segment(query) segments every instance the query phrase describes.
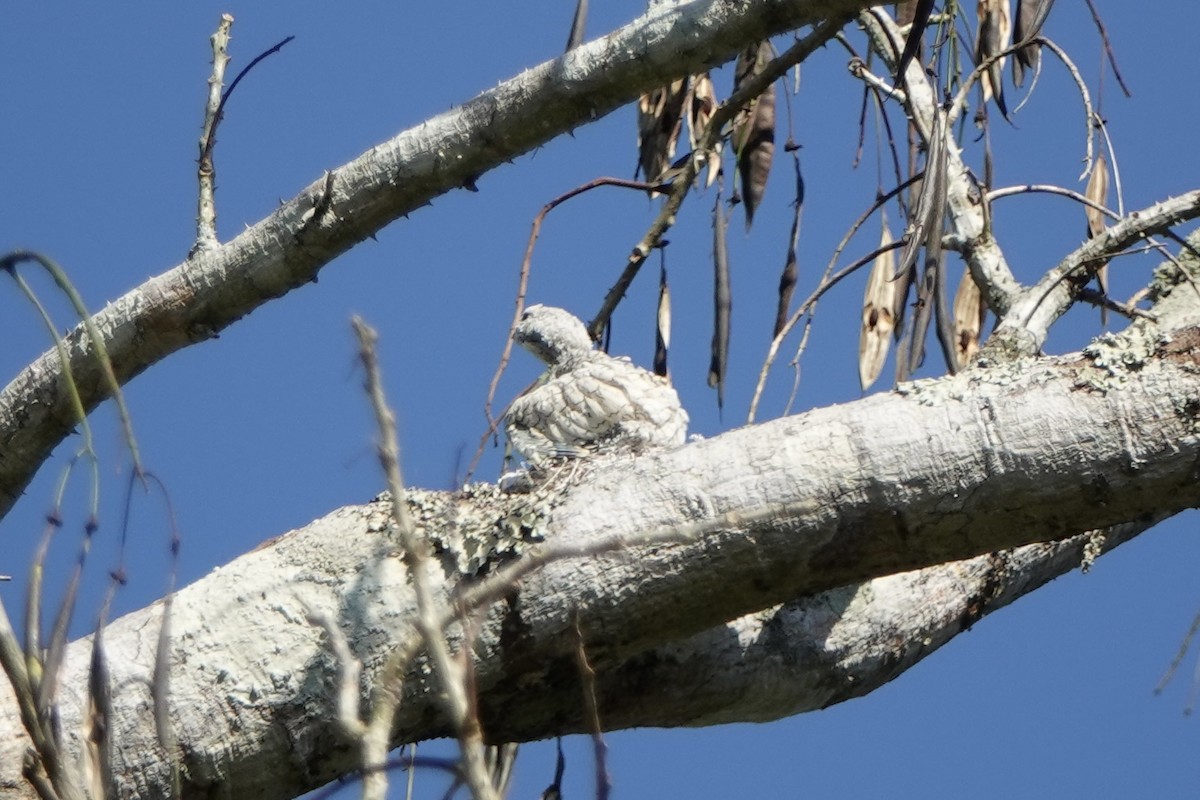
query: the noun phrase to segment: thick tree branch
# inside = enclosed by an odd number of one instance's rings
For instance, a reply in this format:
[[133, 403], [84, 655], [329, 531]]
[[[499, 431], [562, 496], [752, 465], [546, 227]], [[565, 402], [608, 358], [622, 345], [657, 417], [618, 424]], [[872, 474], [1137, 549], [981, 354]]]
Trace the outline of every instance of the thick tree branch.
[[[118, 299], [95, 316], [122, 383], [175, 351], [209, 338], [266, 302], [313, 280], [322, 266], [389, 223], [453, 189], [474, 184], [480, 175], [574, 128], [601, 117], [655, 85], [723, 63], [749, 42], [862, 9], [868, 0], [703, 0], [657, 9], [614, 32], [531, 69], [464, 104], [404, 132], [322, 177], [267, 217], [222, 246], [204, 250]], [[0, 393], [0, 515], [6, 514], [47, 454], [76, 424], [59, 387], [61, 371], [57, 355], [49, 352], [30, 365]], [[78, 330], [70, 337], [72, 365], [88, 410], [106, 398], [95, 367], [84, 351], [86, 337]]]
[[1086, 242], [1048, 271], [1036, 285], [1025, 290], [998, 325], [996, 335], [1015, 343], [1020, 341], [1032, 354], [1040, 349], [1053, 323], [1066, 312], [1092, 277], [1100, 264], [1129, 247], [1182, 222], [1200, 217], [1200, 189], [1166, 200], [1128, 215]]
[[[1200, 329], [1146, 340], [1146, 356], [1129, 370], [1094, 353], [987, 368], [732, 432], [666, 453], [593, 465], [587, 480], [566, 491], [517, 548], [537, 551], [659, 530], [683, 542], [552, 563], [514, 586], [507, 599], [488, 610], [476, 635], [476, 673], [487, 735], [511, 739], [545, 736], [580, 726], [572, 628], [578, 623], [601, 694], [639, 679], [646, 697], [673, 691], [654, 677], [683, 674], [678, 649], [746, 636], [765, 648], [756, 656], [765, 670], [778, 628], [788, 652], [811, 659], [805, 687], [789, 689], [776, 707], [764, 691], [730, 692], [669, 712], [669, 701], [600, 708], [605, 725], [690, 724], [769, 717], [835, 702], [885, 682], [988, 609], [1061, 571], [1079, 551], [1080, 542], [985, 557], [971, 566], [844, 588], [883, 575], [1132, 522], [1138, 529], [1200, 501], [1196, 396], [1200, 393]], [[171, 707], [189, 797], [212, 791], [263, 797], [288, 797], [357, 767], [356, 753], [334, 724], [338, 667], [309, 611], [335, 619], [364, 667], [364, 697], [415, 614], [415, 601], [389, 532], [387, 503], [341, 510], [248, 554], [176, 595]], [[168, 772], [147, 712], [160, 608], [155, 606], [117, 621], [105, 631], [114, 688], [112, 730], [126, 795], [162, 797]], [[442, 546], [448, 593], [471, 542], [492, 548], [497, 526], [530, 497], [479, 490], [463, 498], [416, 492], [409, 503], [422, 528]], [[395, 741], [422, 739], [450, 732], [424, 661], [417, 661], [404, 685]], [[69, 746], [77, 744], [89, 641], [72, 645], [64, 672], [61, 717]], [[21, 742], [16, 704], [9, 696], [0, 705], [0, 785], [18, 786]], [[889, 651], [871, 636], [915, 629], [920, 618], [929, 644]], [[724, 621], [823, 592], [811, 601], [722, 627]], [[733, 671], [728, 680], [750, 686], [756, 674]], [[693, 636], [708, 637], [698, 645], [671, 645]], [[943, 611], [932, 628], [929, 604]]]
[[[1116, 526], [1100, 537], [1082, 535], [1060, 542], [1032, 545], [835, 589], [739, 618], [686, 639], [646, 651], [600, 676], [596, 694], [605, 700], [599, 712], [606, 728], [704, 726], [736, 722], [764, 722], [823, 708], [867, 694], [899, 676], [986, 616], [1085, 562], [1090, 546], [1108, 551], [1144, 531], [1150, 524]], [[520, 693], [497, 693], [485, 707], [493, 736], [519, 737], [543, 724]], [[587, 732], [583, 709], [574, 704], [569, 675], [562, 669], [562, 684], [547, 687], [554, 696], [543, 700], [556, 708], [564, 731]]]

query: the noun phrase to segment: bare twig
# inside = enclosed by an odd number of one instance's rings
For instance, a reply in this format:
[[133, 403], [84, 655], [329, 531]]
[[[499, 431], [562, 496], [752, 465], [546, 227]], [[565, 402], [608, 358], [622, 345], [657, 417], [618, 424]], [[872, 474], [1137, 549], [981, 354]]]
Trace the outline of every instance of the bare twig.
[[[456, 729], [461, 747], [466, 780], [476, 800], [499, 800], [490, 779], [483, 757], [482, 735], [477, 717], [471, 713], [471, 704], [466, 694], [464, 669], [452, 656], [441, 622], [447, 613], [435, 599], [430, 579], [428, 543], [418, 538], [408, 507], [399, 462], [399, 448], [394, 417], [385, 400], [375, 349], [377, 335], [361, 318], [355, 317], [352, 322], [360, 347], [360, 356], [366, 375], [366, 387], [375, 415], [380, 437], [378, 452], [390, 492], [393, 521], [417, 601], [418, 614], [415, 623], [425, 647], [429, 653], [446, 702], [446, 709]], [[365, 769], [385, 763], [392, 719], [400, 697], [386, 690], [376, 694], [372, 718], [361, 738]], [[379, 771], [364, 778], [364, 797], [370, 800], [383, 800], [387, 784], [386, 773]]]
[[[29, 731], [50, 785], [69, 798], [76, 790], [59, 757], [57, 736], [53, 724], [55, 699], [70, 620], [73, 614], [85, 564], [98, 523], [98, 463], [81, 395], [71, 369], [67, 345], [45, 308], [16, 268], [24, 261], [33, 261], [48, 273], [80, 318], [105, 385], [115, 401], [134, 468], [131, 479], [146, 480], [132, 428], [131, 419], [102, 338], [83, 301], [63, 269], [50, 258], [33, 251], [14, 251], [0, 258], [0, 269], [9, 273], [34, 305], [51, 336], [64, 373], [66, 390], [83, 436], [83, 445], [79, 454], [89, 460], [93, 472], [91, 506], [78, 558], [56, 616], [48, 647], [43, 651], [39, 641], [41, 622], [41, 578], [48, 539], [61, 523], [61, 501], [71, 469], [67, 468], [60, 483], [54, 512], [48, 518], [48, 528], [39, 548], [28, 589], [26, 629], [25, 680], [36, 708], [37, 725], [46, 727], [39, 733]], [[90, 738], [96, 779], [106, 786], [106, 743], [101, 729]], [[98, 667], [94, 661], [92, 673], [94, 679], [103, 668], [102, 657]], [[102, 703], [103, 697], [92, 697]]]
[[[997, 199], [1027, 193], [1047, 193], [1066, 197], [1095, 210], [1116, 221], [1124, 217], [1123, 210], [1114, 211], [1091, 200], [1079, 192], [1050, 184], [1025, 184], [996, 189], [987, 193], [986, 200], [990, 204]], [[1174, 262], [1176, 257], [1162, 244], [1148, 235], [1147, 242], [1167, 260]], [[1160, 234], [1173, 240], [1184, 249], [1191, 249], [1190, 245], [1181, 237], [1166, 229]]]
[[[989, 205], [997, 199], [1028, 193], [1045, 193], [1063, 196], [1095, 210], [1113, 220], [1118, 220], [1124, 217], [1123, 211], [1114, 211], [1091, 200], [1079, 192], [1050, 184], [1024, 184], [992, 190], [985, 196]], [[1175, 257], [1160, 241], [1148, 236], [1147, 241], [1155, 250], [1167, 260], [1175, 262]], [[1173, 240], [1184, 249], [1190, 249], [1190, 245], [1181, 237], [1166, 229], [1161, 235]], [[1133, 308], [1133, 314], [1140, 316], [1142, 312]], [[1185, 269], [1182, 274], [1187, 274]]]
[[1025, 292], [998, 326], [997, 333], [1022, 331], [1024, 335], [1017, 337], [1030, 352], [1036, 352], [1041, 346], [1051, 324], [1064, 313], [1089, 279], [1095, 265], [1153, 234], [1161, 233], [1180, 222], [1200, 216], [1200, 190], [1194, 190], [1130, 214], [1062, 259], [1057, 266], [1047, 272], [1037, 284]]
[[195, 253], [219, 246], [216, 230], [215, 185], [215, 171], [212, 159], [212, 150], [219, 119], [225, 70], [229, 61], [228, 50], [230, 30], [235, 18], [226, 13], [222, 15], [217, 29], [210, 39], [213, 52], [212, 72], [208, 81], [209, 89], [202, 132], [199, 143], [197, 236], [191, 252]]
[[[1193, 619], [1191, 625], [1181, 641], [1178, 652], [1169, 665], [1164, 675], [1154, 689], [1156, 695], [1161, 693], [1172, 679], [1178, 668], [1182, 663], [1192, 643], [1200, 629], [1200, 612]], [[1186, 707], [1184, 713], [1190, 715], [1195, 705], [1193, 696]]]
[[335, 720], [344, 735], [351, 740], [359, 740], [366, 734], [366, 727], [360, 718], [359, 703], [362, 664], [352, 653], [344, 634], [334, 621], [322, 611], [310, 608], [305, 611], [309, 622], [321, 628], [324, 632], [338, 670], [336, 697], [336, 706], [337, 712]]
[[1096, 115], [1086, 83], [1078, 69], [1067, 53], [1052, 40], [1045, 37], [1038, 37], [1037, 41], [1056, 56], [1068, 71], [1075, 83], [1083, 106], [1086, 136], [1085, 141], [1085, 168], [1079, 177], [1081, 181], [1088, 177], [1094, 165], [1094, 129], [1092, 122]]
[[215, 182], [215, 168], [212, 157], [218, 127], [223, 119], [225, 106], [239, 83], [256, 65], [269, 56], [277, 52], [295, 37], [290, 35], [254, 58], [239, 72], [226, 91], [222, 92], [225, 71], [229, 61], [228, 48], [230, 37], [229, 32], [234, 21], [231, 15], [223, 14], [217, 30], [211, 38], [213, 53], [213, 70], [209, 82], [209, 96], [206, 104], [205, 121], [199, 144], [200, 150], [198, 171], [199, 193], [197, 224], [197, 237], [189, 256], [219, 245], [216, 230]]
[[1126, 84], [1118, 68], [1107, 30], [1092, 0], [1085, 0], [1100, 35], [1108, 61], [1119, 84], [1126, 97], [1132, 97], [1132, 93]]
[[1073, 200], [1081, 204], [1094, 209], [1114, 220], [1120, 219], [1122, 215], [1098, 203], [1092, 201], [1079, 192], [1051, 184], [1024, 184], [994, 189], [988, 192], [985, 199], [989, 204], [998, 199], [1028, 193], [1046, 193], [1059, 195]]
[[[368, 776], [385, 771], [402, 770], [407, 771], [410, 785], [417, 768], [438, 770], [459, 779], [462, 774], [461, 765], [452, 759], [416, 756], [414, 747], [410, 747], [408, 753], [389, 759], [377, 767], [362, 770], [358, 777], [364, 779]], [[348, 783], [348, 779], [333, 782], [324, 788], [306, 796], [308, 800], [327, 800], [342, 791]]]
[[278, 52], [296, 37], [290, 35], [258, 55], [247, 64], [238, 74], [221, 97], [216, 113], [216, 117], [214, 121], [214, 128], [208, 140], [205, 144], [208, 152], [202, 151], [201, 157], [211, 156], [211, 150], [215, 143], [215, 128], [223, 119], [224, 109], [236, 88], [247, 74], [264, 59]]
[[1101, 133], [1108, 155], [1108, 162], [1113, 180], [1115, 195], [1117, 199], [1117, 214], [1123, 218], [1125, 214], [1124, 194], [1119, 165], [1114, 147], [1106, 125], [1098, 114], [1094, 116], [1094, 125]]
[[1155, 322], [1159, 317], [1155, 313], [1139, 308], [1132, 304], [1118, 301], [1097, 290], [1085, 287], [1079, 294], [1079, 299], [1090, 304], [1110, 310], [1130, 319], [1140, 318]]
[[603, 738], [596, 694], [596, 674], [588, 659], [583, 634], [576, 616], [573, 627], [576, 639], [575, 657], [580, 677], [585, 713], [591, 728], [595, 764], [596, 800], [607, 800], [611, 791], [611, 779], [607, 767], [607, 746]]
[[798, 394], [801, 377], [801, 359], [807, 348], [813, 326], [813, 321], [815, 313], [815, 304], [807, 314], [801, 336], [801, 340], [796, 349], [795, 354], [789, 364], [793, 369], [793, 381], [784, 412], [784, 417], [790, 414]]

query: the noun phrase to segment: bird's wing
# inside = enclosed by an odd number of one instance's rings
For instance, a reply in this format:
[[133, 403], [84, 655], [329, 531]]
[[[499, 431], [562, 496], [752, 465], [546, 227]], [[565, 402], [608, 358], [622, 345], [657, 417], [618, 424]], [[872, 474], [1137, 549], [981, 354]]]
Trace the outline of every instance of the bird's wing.
[[582, 455], [589, 450], [674, 446], [683, 442], [688, 420], [676, 394], [666, 381], [634, 365], [626, 359], [614, 359], [600, 352], [558, 374], [550, 373], [545, 380], [512, 403], [506, 421], [506, 430], [513, 445], [527, 460], [538, 461], [549, 457]]

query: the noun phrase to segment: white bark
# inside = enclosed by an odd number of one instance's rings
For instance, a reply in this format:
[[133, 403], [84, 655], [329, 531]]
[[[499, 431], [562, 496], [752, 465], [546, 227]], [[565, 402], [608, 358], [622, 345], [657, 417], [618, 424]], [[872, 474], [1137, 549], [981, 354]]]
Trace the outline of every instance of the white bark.
[[[528, 739], [579, 728], [572, 648], [577, 623], [604, 687], [640, 686], [640, 701], [602, 709], [606, 725], [690, 725], [778, 716], [848, 698], [886, 681], [986, 612], [1063, 570], [1078, 554], [1081, 542], [1030, 548], [844, 588], [878, 576], [1130, 522], [1138, 527], [1200, 502], [1195, 470], [1200, 444], [1196, 431], [1200, 332], [1187, 328], [1129, 370], [1094, 354], [984, 369], [736, 431], [665, 453], [599, 464], [535, 527], [547, 541], [522, 545], [528, 552], [662, 531], [685, 541], [549, 563], [489, 610], [475, 641], [485, 731], [500, 739]], [[356, 767], [356, 753], [333, 723], [337, 670], [320, 629], [306, 619], [311, 609], [337, 621], [364, 667], [364, 699], [395, 643], [408, 635], [414, 600], [387, 526], [386, 503], [343, 509], [248, 554], [179, 593], [174, 610], [170, 705], [189, 797], [215, 785], [238, 796], [288, 797]], [[149, 691], [161, 605], [119, 619], [105, 632], [116, 705], [111, 727], [123, 796], [164, 797], [167, 765], [156, 742]], [[411, 503], [428, 536], [453, 547], [444, 559], [450, 588], [459, 563], [471, 572], [476, 562], [459, 557], [525, 499], [482, 490], [460, 500], [419, 492]], [[409, 671], [397, 720], [396, 743], [446, 734], [446, 722], [421, 664]], [[62, 720], [76, 754], [89, 641], [72, 644], [63, 678]], [[13, 700], [6, 696], [0, 709], [0, 786], [22, 787], [18, 772], [23, 742]], [[723, 674], [723, 690], [683, 704], [670, 688], [700, 669]], [[806, 596], [811, 599], [724, 626], [725, 621]]]

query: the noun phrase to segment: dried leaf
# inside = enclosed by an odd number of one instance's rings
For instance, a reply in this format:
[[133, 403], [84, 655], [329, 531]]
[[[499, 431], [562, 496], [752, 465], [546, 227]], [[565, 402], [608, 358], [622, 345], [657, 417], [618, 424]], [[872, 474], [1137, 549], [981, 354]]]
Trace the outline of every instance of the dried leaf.
[[[1109, 182], [1109, 172], [1105, 155], [1101, 152], [1095, 160], [1085, 193], [1086, 198], [1092, 202], [1102, 206], [1107, 206]], [[1089, 206], [1085, 208], [1088, 238], [1093, 238], [1105, 230], [1107, 223], [1105, 215], [1100, 211]], [[1108, 261], [1103, 261], [1094, 269], [1101, 293], [1108, 295]], [[1101, 307], [1102, 325], [1107, 323], [1107, 310]]]
[[707, 384], [717, 389], [718, 408], [723, 410], [723, 401], [730, 335], [731, 291], [726, 233], [727, 220], [723, 209], [719, 192], [714, 208], [714, 330], [711, 348], [711, 358]]
[[957, 368], [963, 368], [979, 350], [981, 333], [986, 314], [981, 292], [971, 275], [968, 268], [964, 273], [957, 290], [954, 305], [954, 322]]
[[[708, 72], [692, 75], [684, 106], [684, 117], [688, 120], [689, 140], [693, 153], [700, 147], [700, 140], [718, 106], [714, 85]], [[705, 154], [707, 165], [706, 188], [712, 185], [720, 173], [722, 144], [718, 139], [711, 150]]]
[[671, 325], [671, 315], [670, 296], [665, 265], [661, 265], [660, 270], [659, 292], [656, 319], [656, 342], [653, 367], [655, 374], [665, 377], [669, 375], [668, 360], [668, 353], [670, 345]]
[[651, 182], [656, 181], [671, 164], [682, 125], [682, 113], [685, 96], [686, 80], [677, 80], [668, 85], [654, 90], [642, 96], [639, 100], [638, 133], [639, 169], [644, 179]]
[[[890, 345], [890, 339], [896, 323], [894, 312], [896, 302], [897, 282], [892, 279], [896, 268], [896, 250], [889, 249], [876, 257], [865, 291], [859, 349], [859, 368], [860, 386], [864, 392], [872, 385], [882, 371]], [[893, 239], [884, 214], [880, 242], [881, 249], [892, 243]]]
[[[1009, 44], [1011, 33], [1011, 25], [1008, 0], [978, 0], [977, 9], [978, 26], [975, 47], [975, 60], [977, 65], [1006, 49]], [[997, 106], [1003, 116], [1007, 119], [1007, 110], [1003, 95], [1002, 71], [1005, 59], [1000, 57], [985, 71], [981, 79], [984, 103], [994, 97]]]
[[[1014, 32], [1014, 43], [1019, 44], [1035, 37], [1039, 34], [1053, 4], [1053, 0], [1018, 0]], [[1040, 44], [1029, 43], [1019, 48], [1015, 53], [1013, 64], [1013, 84], [1019, 88], [1023, 85], [1025, 69], [1036, 70], [1040, 60]]]
[[[775, 88], [773, 82], [755, 99], [751, 101], [738, 112], [734, 122], [732, 140], [741, 181], [745, 209], [747, 230], [751, 226], [754, 214], [763, 197], [773, 157], [775, 133]], [[734, 92], [750, 78], [759, 73], [770, 60], [772, 52], [769, 42], [763, 41], [751, 45], [740, 54], [735, 67]]]

